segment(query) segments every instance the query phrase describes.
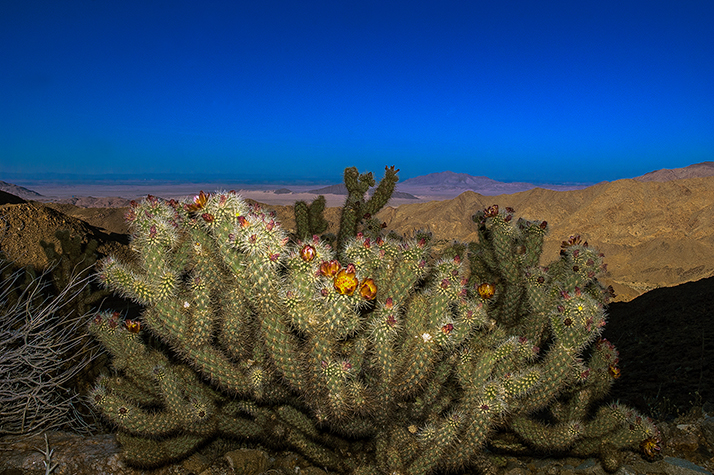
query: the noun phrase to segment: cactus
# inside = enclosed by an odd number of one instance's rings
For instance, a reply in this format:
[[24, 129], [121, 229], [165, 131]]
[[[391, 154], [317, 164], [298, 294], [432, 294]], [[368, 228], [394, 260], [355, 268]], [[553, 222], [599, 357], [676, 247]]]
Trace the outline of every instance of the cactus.
[[[164, 201], [151, 196], [133, 207], [128, 216], [137, 260], [129, 265], [108, 257], [100, 263], [99, 278], [109, 287], [145, 307], [140, 321], [124, 321], [118, 313], [99, 312], [88, 327], [113, 356], [115, 376], [99, 378], [90, 400], [116, 427], [128, 462], [152, 467], [182, 458], [215, 437], [232, 437], [299, 452], [321, 467], [348, 474], [424, 474], [476, 465], [480, 471], [493, 471], [494, 452], [534, 450], [599, 455], [626, 448], [656, 450], [658, 433], [652, 421], [617, 403], [595, 408], [619, 373], [615, 347], [601, 338], [608, 292], [596, 279], [604, 269], [601, 255], [574, 237], [565, 243], [558, 259], [546, 267], [539, 265], [547, 223], [513, 219], [513, 211], [492, 207], [478, 213], [479, 243], [457, 246], [436, 257], [427, 234], [402, 239], [354, 232], [361, 213], [372, 213], [386, 202], [381, 191], [366, 203], [357, 197], [373, 184], [372, 177], [347, 168], [344, 178], [350, 191], [342, 216], [340, 253], [317, 237], [290, 241], [273, 214], [247, 204], [233, 193], [200, 194], [191, 202]], [[164, 352], [144, 343], [147, 332], [165, 342]], [[397, 181], [392, 168], [385, 188]]]
[[385, 167], [385, 174], [370, 198], [365, 201], [365, 195], [369, 188], [375, 185], [375, 181], [371, 172], [360, 175], [355, 167], [346, 168], [344, 172], [344, 181], [347, 188], [348, 194], [345, 204], [342, 209], [339, 232], [337, 238], [337, 250], [341, 253], [347, 242], [360, 232], [359, 225], [366, 222], [367, 226], [361, 231], [375, 239], [382, 228], [373, 216], [385, 206], [391, 197], [398, 179], [397, 174], [399, 170], [393, 167]]
[[324, 196], [320, 195], [309, 205], [303, 201], [296, 202], [294, 206], [294, 211], [297, 229], [296, 236], [300, 239], [305, 239], [314, 235], [318, 235], [324, 232], [328, 228], [328, 224], [323, 215], [326, 204], [326, 200]]

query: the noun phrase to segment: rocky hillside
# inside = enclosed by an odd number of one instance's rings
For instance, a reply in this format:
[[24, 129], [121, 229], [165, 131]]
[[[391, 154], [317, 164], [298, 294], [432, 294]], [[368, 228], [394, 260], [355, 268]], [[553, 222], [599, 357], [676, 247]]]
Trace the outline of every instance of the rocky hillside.
[[629, 300], [651, 289], [683, 283], [714, 275], [714, 176], [664, 182], [644, 182], [629, 180], [606, 182], [580, 190], [558, 192], [539, 188], [510, 195], [484, 196], [471, 192], [466, 192], [451, 200], [407, 205], [383, 210], [378, 215], [389, 227], [403, 233], [422, 228], [430, 229], [438, 240], [476, 240], [476, 230], [470, 218], [475, 211], [493, 204], [515, 208], [517, 216], [533, 219], [544, 219], [551, 224], [544, 254], [549, 260], [557, 258], [560, 242], [577, 233], [605, 254], [610, 273], [608, 279], [619, 296], [618, 300]]
[[667, 169], [660, 169], [635, 178], [634, 179], [638, 181], [666, 181], [691, 178], [713, 176], [714, 174], [714, 162], [710, 161], [694, 164], [683, 168]]
[[25, 199], [37, 199], [42, 197], [42, 195], [34, 191], [21, 186], [15, 185], [4, 181], [0, 181], [0, 191], [6, 193], [11, 194], [17, 197]]

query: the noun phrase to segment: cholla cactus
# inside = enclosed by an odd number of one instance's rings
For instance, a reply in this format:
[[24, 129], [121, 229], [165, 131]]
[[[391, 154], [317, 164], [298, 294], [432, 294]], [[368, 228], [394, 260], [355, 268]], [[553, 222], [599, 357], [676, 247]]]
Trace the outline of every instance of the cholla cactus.
[[[317, 237], [291, 243], [273, 214], [246, 203], [234, 193], [200, 194], [193, 202], [164, 201], [150, 196], [129, 211], [136, 262], [122, 263], [110, 258], [102, 262], [100, 276], [107, 286], [145, 306], [140, 322], [124, 321], [117, 314], [99, 313], [89, 327], [114, 356], [115, 376], [100, 379], [90, 398], [114, 425], [129, 461], [153, 467], [184, 456], [212, 437], [228, 436], [298, 451], [322, 467], [358, 474], [422, 474], [464, 467], [475, 462], [482, 468], [489, 466], [485, 450], [522, 450], [526, 448], [596, 454], [649, 442], [648, 448], [656, 447], [656, 429], [650, 421], [617, 404], [601, 408], [594, 418], [587, 418], [593, 402], [605, 395], [617, 371], [617, 353], [611, 343], [597, 339], [605, 322], [606, 293], [595, 279], [602, 269], [602, 257], [585, 244], [569, 243], [558, 260], [547, 267], [538, 267], [546, 223], [517, 220], [493, 207], [479, 214], [480, 242], [464, 255], [434, 258], [428, 234], [401, 239], [356, 234], [344, 240], [339, 254]], [[146, 330], [161, 339], [170, 350], [163, 351], [147, 346], [141, 336]]]

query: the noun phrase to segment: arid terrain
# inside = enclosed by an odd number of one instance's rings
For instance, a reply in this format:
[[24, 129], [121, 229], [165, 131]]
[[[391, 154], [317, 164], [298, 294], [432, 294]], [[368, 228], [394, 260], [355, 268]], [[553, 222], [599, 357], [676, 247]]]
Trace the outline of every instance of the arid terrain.
[[[649, 180], [634, 179], [603, 183], [579, 190], [559, 191], [538, 188], [507, 195], [485, 196], [468, 190], [454, 198], [403, 204], [393, 202], [377, 215], [389, 228], [406, 235], [417, 229], [429, 229], [441, 243], [476, 239], [476, 228], [470, 217], [477, 211], [493, 204], [514, 207], [517, 216], [548, 221], [550, 228], [543, 254], [548, 261], [557, 259], [561, 241], [576, 233], [604, 253], [609, 272], [603, 283], [613, 286], [617, 296], [609, 308], [609, 321], [604, 334], [620, 351], [622, 375], [613, 388], [611, 396], [664, 421], [707, 403], [714, 404], [714, 273], [714, 175], [681, 179]], [[0, 250], [10, 259], [21, 265], [45, 266], [47, 262], [38, 240], [53, 240], [55, 230], [67, 229], [86, 240], [97, 239], [101, 254], [127, 255], [129, 241], [124, 216], [126, 202], [116, 198], [77, 198], [75, 204], [31, 201], [0, 191]], [[287, 230], [294, 228], [293, 207], [272, 202], [265, 206], [274, 209]], [[714, 454], [706, 450], [687, 458], [698, 463], [714, 463]], [[339, 217], [339, 208], [329, 207], [325, 215], [335, 230]], [[344, 196], [333, 195], [328, 203], [344, 200]], [[99, 203], [119, 206], [89, 207]]]

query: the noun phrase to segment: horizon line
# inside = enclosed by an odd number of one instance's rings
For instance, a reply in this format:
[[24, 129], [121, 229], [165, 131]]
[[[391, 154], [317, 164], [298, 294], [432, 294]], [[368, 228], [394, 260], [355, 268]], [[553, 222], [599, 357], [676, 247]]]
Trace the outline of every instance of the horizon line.
[[[231, 183], [255, 185], [293, 185], [297, 186], [320, 185], [335, 185], [343, 183], [342, 179], [314, 178], [300, 178], [294, 179], [276, 178], [272, 179], [258, 175], [251, 177], [210, 173], [199, 175], [183, 173], [159, 173], [150, 175], [137, 173], [105, 173], [101, 174], [59, 173], [42, 172], [38, 173], [16, 172], [6, 172], [0, 171], [0, 181], [11, 180], [18, 180], [32, 182], [79, 183], [108, 181], [123, 182], [145, 182], [149, 184], [156, 184], [162, 182], [203, 183]], [[587, 186], [598, 184], [608, 180], [593, 181], [553, 180], [498, 179], [490, 177], [486, 177], [493, 180], [504, 183], [526, 183], [536, 185]], [[443, 172], [434, 172], [423, 175], [418, 175], [413, 178], [448, 172], [448, 170]], [[457, 174], [478, 177], [467, 173], [461, 173], [451, 172]]]

